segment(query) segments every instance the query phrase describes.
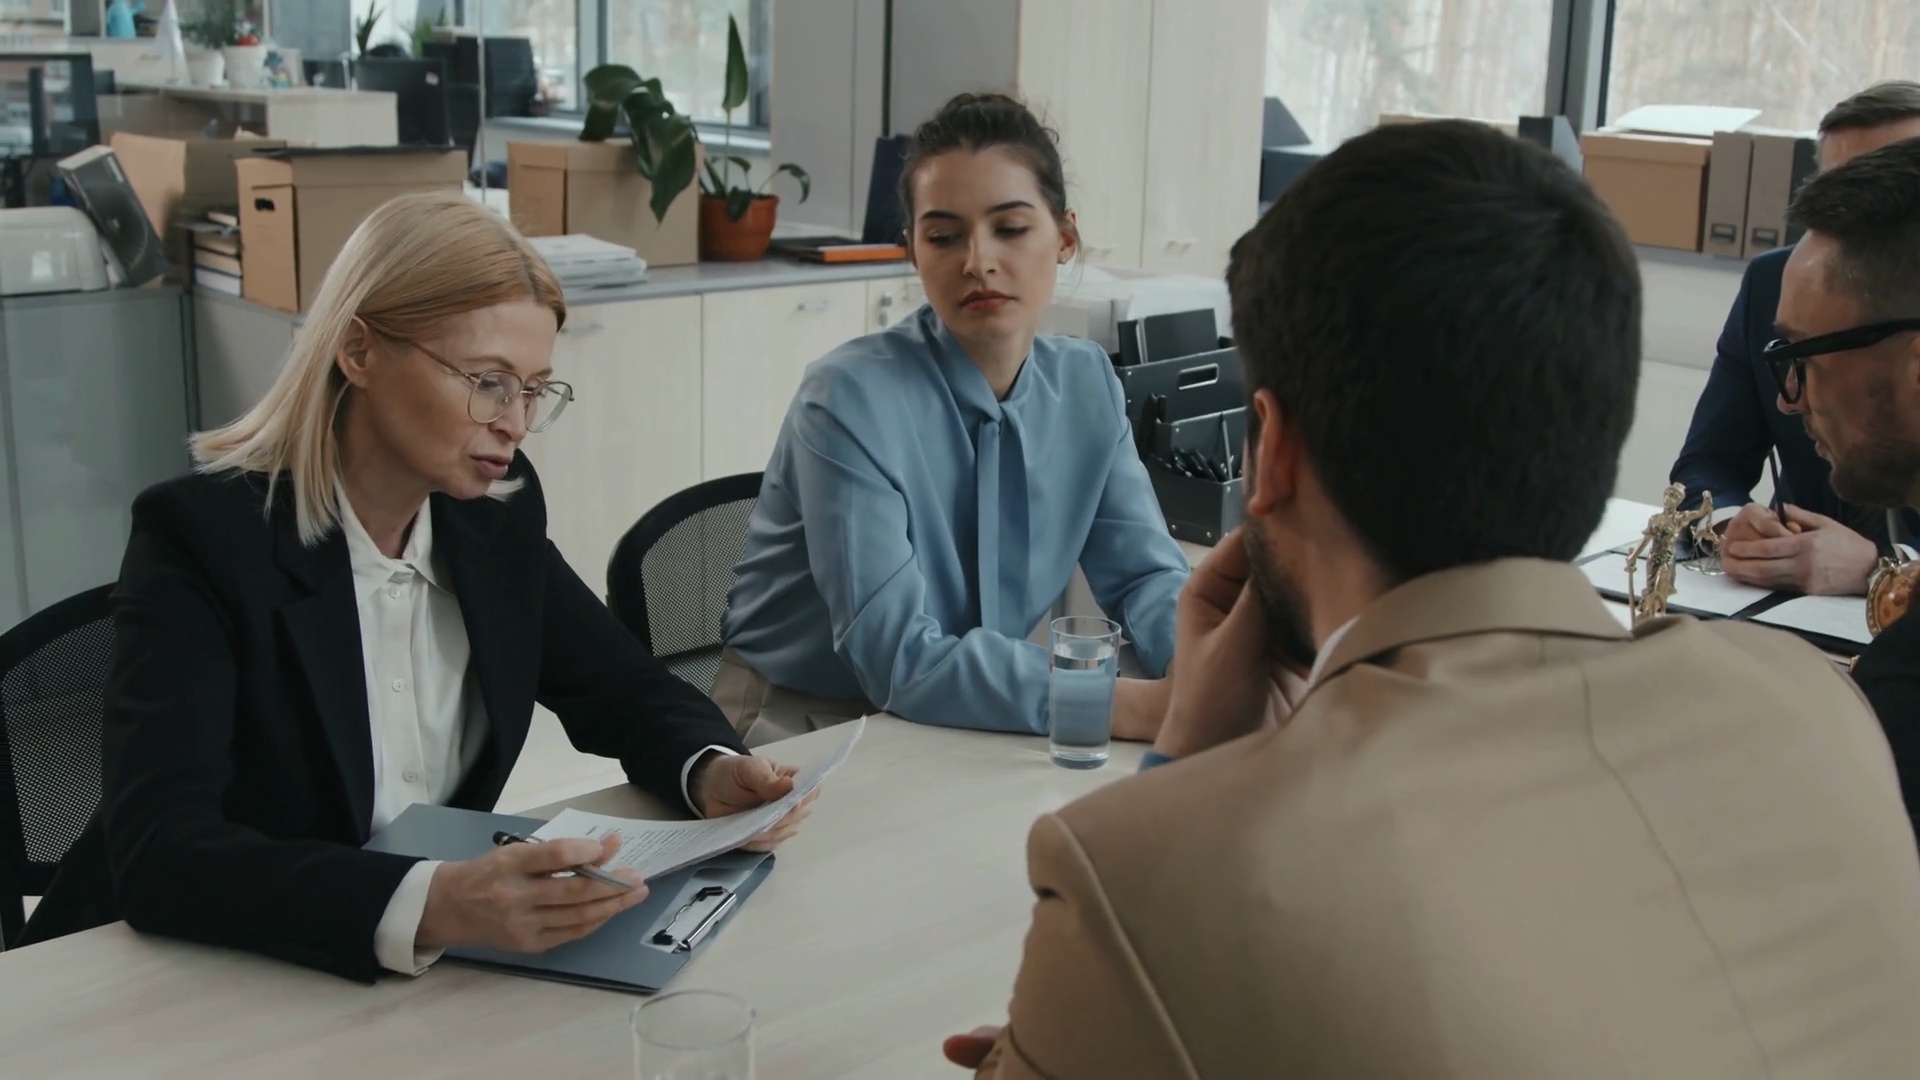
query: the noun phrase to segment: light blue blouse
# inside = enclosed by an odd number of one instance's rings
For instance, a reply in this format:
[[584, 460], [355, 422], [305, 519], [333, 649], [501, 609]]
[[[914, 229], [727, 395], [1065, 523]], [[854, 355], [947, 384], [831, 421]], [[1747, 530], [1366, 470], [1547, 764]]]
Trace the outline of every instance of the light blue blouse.
[[864, 699], [910, 720], [949, 726], [1039, 733], [1046, 729], [1047, 651], [1023, 639], [1063, 594], [1078, 563], [1102, 609], [1119, 622], [1151, 675], [1162, 675], [1173, 653], [1176, 597], [1188, 574], [1186, 558], [1168, 531], [1125, 419], [1122, 391], [1107, 356], [1090, 341], [1039, 337], [1007, 400], [997, 402], [986, 380], [929, 307], [894, 328], [849, 342], [810, 366], [782, 426], [751, 522], [724, 626], [724, 639], [774, 685], [821, 697]]

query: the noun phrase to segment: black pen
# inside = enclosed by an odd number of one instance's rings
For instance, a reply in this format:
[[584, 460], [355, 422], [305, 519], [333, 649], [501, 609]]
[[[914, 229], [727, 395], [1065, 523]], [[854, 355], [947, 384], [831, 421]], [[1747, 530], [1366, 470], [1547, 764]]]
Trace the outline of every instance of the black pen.
[[[594, 881], [616, 887], [624, 891], [633, 889], [632, 884], [591, 865], [583, 865], [570, 868], [570, 872]], [[493, 842], [497, 847], [517, 843], [543, 843], [540, 839], [499, 830], [493, 837]]]
[[1788, 527], [1788, 523], [1786, 511], [1786, 499], [1781, 489], [1777, 459], [1777, 451], [1771, 448], [1768, 453], [1768, 463], [1771, 482], [1773, 486], [1773, 500], [1779, 522], [1783, 527]]

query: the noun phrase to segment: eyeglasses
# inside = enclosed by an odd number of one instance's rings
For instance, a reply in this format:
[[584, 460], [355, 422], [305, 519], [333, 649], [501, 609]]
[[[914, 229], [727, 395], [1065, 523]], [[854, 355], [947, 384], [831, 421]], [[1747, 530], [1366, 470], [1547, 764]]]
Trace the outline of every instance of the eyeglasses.
[[516, 401], [524, 403], [527, 431], [540, 432], [550, 427], [574, 398], [573, 388], [566, 382], [551, 379], [530, 387], [514, 372], [495, 370], [474, 374], [463, 371], [433, 351], [417, 343], [405, 343], [432, 359], [453, 374], [465, 379], [471, 386], [467, 405], [470, 418], [478, 424], [491, 424], [503, 417]]
[[1798, 403], [1806, 381], [1806, 360], [1812, 357], [1864, 349], [1904, 332], [1920, 331], [1920, 318], [1906, 318], [1876, 323], [1812, 337], [1796, 342], [1778, 338], [1764, 347], [1763, 356], [1769, 367], [1783, 401], [1789, 404]]

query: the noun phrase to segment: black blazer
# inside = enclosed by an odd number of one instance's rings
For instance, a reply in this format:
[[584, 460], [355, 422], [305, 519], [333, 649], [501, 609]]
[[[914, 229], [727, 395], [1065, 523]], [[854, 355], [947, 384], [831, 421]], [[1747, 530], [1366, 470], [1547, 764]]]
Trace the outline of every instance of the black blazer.
[[1871, 704], [1885, 732], [1898, 774], [1904, 801], [1916, 833], [1920, 835], [1920, 612], [1911, 613], [1886, 627], [1860, 657], [1852, 675]]
[[[374, 794], [370, 724], [357, 608], [347, 546], [338, 528], [317, 546], [303, 547], [294, 528], [289, 487], [280, 484], [269, 520], [264, 477], [193, 475], [156, 485], [134, 503], [132, 532], [114, 597], [117, 638], [104, 698], [104, 770], [102, 807], [62, 864], [21, 940], [29, 943], [125, 918], [135, 929], [255, 951], [364, 981], [377, 976], [373, 932], [412, 858], [366, 852]], [[566, 564], [548, 539], [542, 491], [525, 456], [516, 456], [512, 473], [527, 485], [507, 500], [430, 498], [436, 558], [444, 558], [459, 599], [488, 728], [482, 752], [450, 805], [491, 810], [524, 743], [536, 700], [556, 713], [578, 750], [619, 759], [633, 783], [662, 799], [681, 803], [680, 773], [688, 758], [710, 744], [746, 751], [716, 706], [653, 659]]]
[[[1689, 506], [1696, 506], [1701, 491], [1710, 491], [1716, 508], [1746, 504], [1764, 472], [1769, 449], [1779, 449], [1783, 488], [1792, 504], [1842, 522], [1890, 552], [1886, 511], [1844, 502], [1830, 488], [1830, 466], [1816, 454], [1799, 416], [1782, 413], [1777, 406], [1777, 386], [1761, 352], [1773, 337], [1784, 267], [1793, 249], [1780, 248], [1761, 254], [1750, 262], [1717, 344], [1716, 357], [1696, 408], [1682, 449], [1671, 470], [1670, 481], [1687, 485]], [[1920, 535], [1920, 516], [1902, 509], [1903, 542]]]

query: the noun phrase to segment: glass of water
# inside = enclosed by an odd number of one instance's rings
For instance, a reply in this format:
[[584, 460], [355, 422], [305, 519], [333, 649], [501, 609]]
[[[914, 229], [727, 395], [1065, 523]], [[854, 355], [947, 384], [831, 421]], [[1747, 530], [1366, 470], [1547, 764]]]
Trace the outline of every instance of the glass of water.
[[1104, 765], [1108, 760], [1121, 631], [1115, 621], [1095, 616], [1072, 616], [1056, 619], [1050, 624], [1049, 715], [1050, 755], [1056, 766], [1090, 770]]
[[755, 1014], [746, 1001], [734, 995], [715, 991], [684, 991], [657, 996], [638, 1006], [632, 1016], [635, 1080], [754, 1080], [752, 1037]]

